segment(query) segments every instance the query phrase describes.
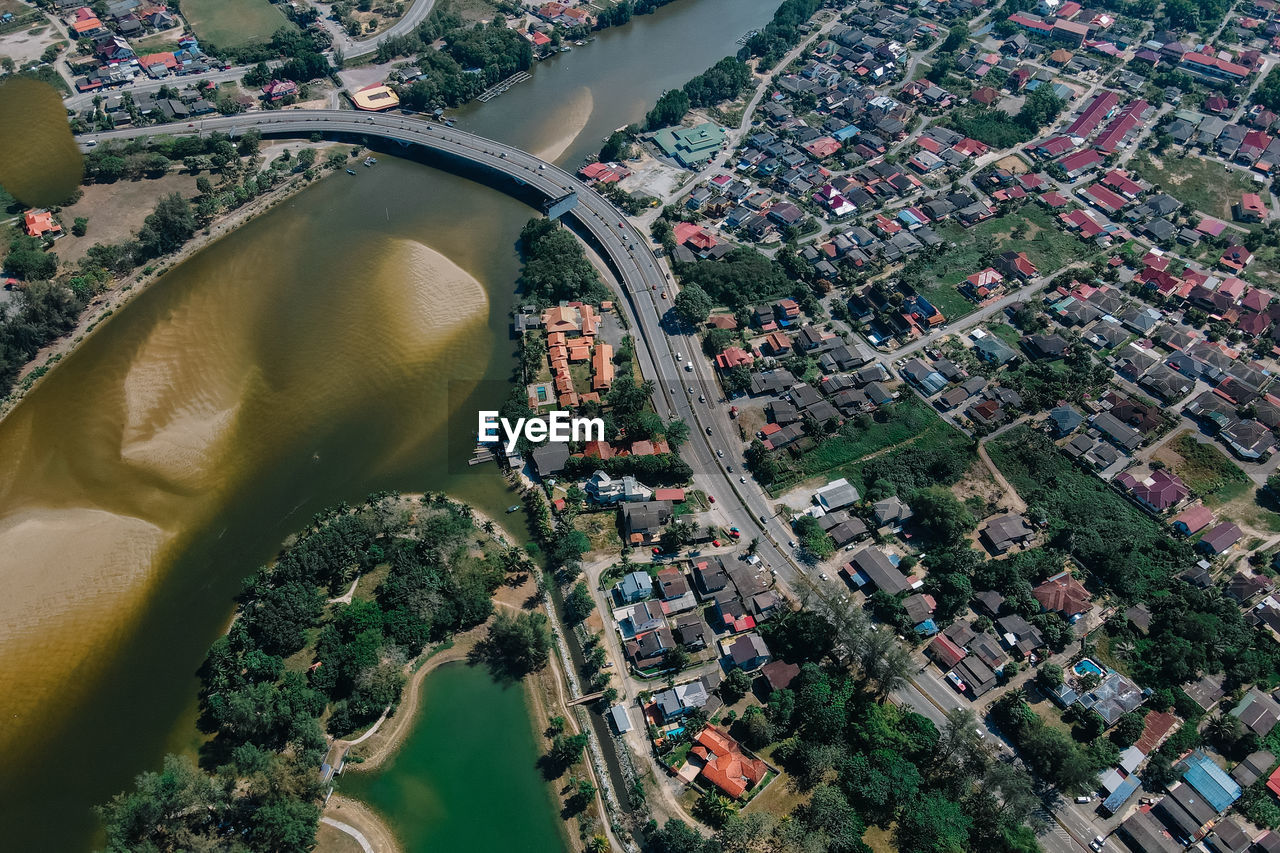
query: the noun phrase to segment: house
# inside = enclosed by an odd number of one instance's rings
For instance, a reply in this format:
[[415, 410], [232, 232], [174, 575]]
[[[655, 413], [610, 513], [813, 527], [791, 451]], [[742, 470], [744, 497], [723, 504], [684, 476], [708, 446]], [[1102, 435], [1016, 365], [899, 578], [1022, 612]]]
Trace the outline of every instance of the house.
[[669, 688], [654, 696], [654, 705], [663, 722], [669, 723], [686, 715], [696, 709], [705, 708], [709, 711], [714, 710], [712, 706], [711, 687], [704, 678]]
[[885, 552], [875, 547], [867, 546], [856, 552], [851, 560], [842, 567], [841, 572], [851, 584], [862, 589], [868, 594], [876, 590], [882, 590], [892, 595], [904, 592], [910, 588], [909, 580]]
[[1257, 781], [1267, 776], [1270, 770], [1276, 764], [1276, 756], [1265, 750], [1252, 753], [1239, 763], [1231, 772], [1232, 778], [1244, 788], [1248, 788]]
[[297, 82], [289, 80], [272, 80], [262, 88], [263, 97], [269, 101], [274, 103], [290, 96], [297, 96], [299, 89]]
[[26, 234], [32, 237], [59, 236], [63, 233], [61, 225], [55, 220], [52, 213], [46, 210], [30, 210], [24, 213], [23, 222], [23, 227]]
[[1017, 358], [1017, 352], [1002, 340], [994, 335], [988, 334], [975, 340], [974, 347], [975, 353], [981, 361], [999, 366], [1005, 364]]
[[649, 598], [653, 592], [653, 580], [646, 571], [635, 571], [626, 575], [616, 587], [617, 594], [623, 603], [632, 603]]
[[1052, 409], [1048, 415], [1048, 423], [1055, 438], [1065, 437], [1075, 431], [1084, 421], [1084, 417], [1069, 404]]
[[531, 455], [533, 464], [538, 476], [545, 479], [564, 470], [570, 454], [568, 444], [561, 442], [548, 442], [534, 447]]
[[761, 759], [746, 756], [738, 743], [726, 733], [713, 726], [706, 726], [696, 737], [690, 754], [703, 762], [702, 768], [699, 775], [733, 799], [740, 799], [745, 793], [763, 780], [768, 772], [768, 767]]
[[705, 648], [707, 644], [707, 627], [703, 619], [696, 612], [679, 617], [676, 621], [673, 633], [675, 640], [682, 646], [691, 651], [696, 651]]
[[895, 495], [873, 504], [873, 514], [879, 526], [895, 528], [900, 526], [904, 522], [913, 517], [910, 507], [899, 497]]
[[620, 703], [613, 706], [609, 709], [609, 719], [616, 733], [620, 735], [623, 735], [632, 730], [633, 726], [625, 705]]
[[631, 640], [658, 629], [664, 627], [666, 623], [661, 606], [658, 602], [650, 601], [641, 601], [626, 610], [624, 615], [618, 620], [618, 628], [624, 639]]
[[856, 502], [860, 497], [857, 489], [844, 478], [840, 478], [815, 491], [813, 498], [825, 511], [830, 512], [844, 508]]
[[770, 652], [762, 637], [754, 632], [737, 637], [728, 647], [728, 655], [732, 661], [733, 665], [747, 672], [752, 672], [759, 669], [771, 660]]
[[1045, 641], [1040, 631], [1021, 616], [1016, 614], [1011, 614], [997, 619], [996, 624], [1005, 645], [1011, 650], [1016, 652], [1024, 658], [1045, 646]]
[[1182, 779], [1195, 790], [1219, 814], [1241, 797], [1242, 789], [1229, 775], [1215, 764], [1202, 750], [1195, 749], [1182, 764], [1186, 768]]
[[1199, 837], [1202, 830], [1215, 816], [1216, 810], [1193, 788], [1184, 782], [1179, 782], [1168, 788], [1168, 795], [1156, 805], [1152, 812], [1159, 818], [1173, 836], [1185, 842]]
[[996, 257], [994, 264], [995, 268], [1009, 278], [1015, 278], [1021, 281], [1027, 281], [1037, 275], [1038, 271], [1034, 264], [1029, 260], [1025, 252], [1007, 251]]
[[626, 644], [625, 651], [628, 657], [632, 662], [636, 669], [641, 670], [651, 669], [661, 664], [667, 652], [675, 647], [675, 642], [669, 629], [664, 625], [639, 636]]
[[1117, 476], [1115, 482], [1126, 490], [1144, 507], [1154, 512], [1161, 513], [1177, 505], [1189, 497], [1189, 489], [1177, 475], [1162, 469], [1154, 471], [1143, 480], [1139, 480], [1132, 474], [1126, 471]]
[[1172, 520], [1171, 525], [1175, 531], [1185, 536], [1193, 535], [1208, 526], [1214, 519], [1213, 512], [1201, 503], [1184, 510]]
[[985, 545], [993, 552], [999, 554], [1005, 553], [1008, 549], [1016, 544], [1024, 544], [1029, 541], [1034, 534], [1034, 530], [1028, 526], [1023, 518], [1016, 513], [1010, 513], [992, 518], [982, 530], [980, 535]]
[[996, 681], [996, 674], [987, 664], [973, 655], [968, 655], [954, 667], [953, 671], [962, 681], [968, 693], [975, 699], [980, 697], [994, 688]]
[[800, 667], [796, 664], [779, 661], [773, 661], [764, 665], [760, 670], [771, 690], [788, 689], [800, 672]]
[[946, 635], [938, 635], [931, 640], [926, 650], [927, 652], [943, 670], [948, 670], [953, 668], [968, 655], [965, 649]]
[[1131, 452], [1139, 446], [1143, 439], [1142, 433], [1122, 421], [1117, 417], [1109, 412], [1103, 412], [1093, 417], [1091, 426], [1096, 429], [1111, 442], [1126, 451]]
[[[657, 540], [661, 533], [661, 528], [672, 521], [672, 504], [668, 501], [644, 501], [623, 504], [621, 508], [624, 529], [628, 542], [635, 544], [648, 544]], [[547, 445], [551, 446], [566, 446], [564, 445]]]
[[1091, 594], [1067, 571], [1063, 571], [1047, 579], [1032, 590], [1032, 594], [1041, 605], [1044, 610], [1057, 612], [1069, 620], [1074, 619], [1087, 612], [1091, 607]]
[[1141, 853], [1181, 853], [1185, 846], [1174, 841], [1163, 828], [1150, 811], [1137, 810], [1121, 824], [1118, 830], [1132, 849]]
[[1038, 360], [1044, 359], [1055, 360], [1064, 358], [1070, 345], [1060, 335], [1039, 333], [1022, 338], [1022, 345], [1033, 359]]
[[1280, 705], [1268, 695], [1259, 691], [1256, 687], [1249, 690], [1237, 705], [1229, 714], [1234, 717], [1249, 731], [1264, 739], [1280, 720]]
[[1243, 193], [1239, 202], [1234, 207], [1235, 218], [1240, 221], [1255, 223], [1265, 221], [1268, 215], [1268, 210], [1258, 193]]
[[1209, 556], [1216, 556], [1226, 551], [1242, 538], [1243, 534], [1239, 527], [1233, 523], [1223, 521], [1204, 534], [1196, 544], [1197, 550]]

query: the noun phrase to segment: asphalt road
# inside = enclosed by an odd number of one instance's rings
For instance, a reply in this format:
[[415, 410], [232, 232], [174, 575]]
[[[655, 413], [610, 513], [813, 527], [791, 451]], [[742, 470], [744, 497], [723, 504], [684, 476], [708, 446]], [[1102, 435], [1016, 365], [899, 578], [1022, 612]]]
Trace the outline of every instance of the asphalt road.
[[[255, 128], [265, 135], [304, 136], [317, 131], [369, 135], [431, 148], [497, 171], [552, 198], [576, 191], [579, 202], [570, 213], [610, 258], [622, 284], [621, 310], [636, 340], [636, 355], [642, 375], [655, 381], [654, 406], [663, 419], [682, 418], [690, 426], [691, 438], [680, 454], [693, 469], [695, 484], [716, 499], [710, 512], [721, 525], [737, 525], [745, 542], [758, 537], [757, 555], [777, 572], [777, 583], [811, 605], [831, 612], [837, 599], [849, 592], [840, 579], [812, 577], [790, 547], [791, 529], [771, 508], [765, 491], [741, 472], [742, 439], [719, 390], [710, 362], [702, 355], [695, 335], [677, 325], [670, 308], [675, 291], [668, 272], [643, 235], [608, 201], [567, 172], [524, 151], [438, 123], [395, 115], [312, 110], [285, 111], [207, 118], [186, 126], [180, 124], [128, 129], [85, 135], [80, 142], [162, 135], [221, 132], [236, 136]], [[912, 676], [911, 684], [898, 691], [895, 697], [940, 724], [944, 710], [963, 705], [930, 667]], [[1081, 845], [1050, 833], [1041, 839], [1052, 853], [1080, 853]], [[926, 338], [887, 357], [899, 358], [927, 343]], [[1043, 284], [1037, 281], [1016, 295], [1023, 295]], [[979, 315], [1000, 309], [997, 302]]]
[[412, 5], [401, 18], [385, 31], [367, 39], [353, 41], [338, 23], [330, 19], [331, 7], [325, 5], [320, 21], [333, 36], [333, 46], [342, 50], [345, 59], [355, 59], [371, 54], [376, 51], [378, 44], [384, 39], [408, 34], [427, 18], [435, 4], [435, 0], [413, 0]]

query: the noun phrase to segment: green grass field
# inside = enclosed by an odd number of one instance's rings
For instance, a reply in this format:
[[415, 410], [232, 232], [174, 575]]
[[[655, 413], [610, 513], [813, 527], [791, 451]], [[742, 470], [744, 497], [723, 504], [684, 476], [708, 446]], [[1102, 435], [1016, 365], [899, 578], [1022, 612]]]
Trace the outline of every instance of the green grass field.
[[[962, 296], [956, 288], [966, 277], [982, 268], [981, 259], [988, 248], [1000, 252], [1012, 249], [1026, 252], [1042, 275], [1095, 254], [1097, 250], [1058, 228], [1051, 215], [1037, 207], [1028, 205], [1015, 212], [983, 222], [969, 229], [951, 220], [936, 229], [941, 237], [956, 244], [954, 248], [934, 258], [924, 259], [911, 265], [923, 274], [922, 294], [950, 320], [965, 316], [978, 307]], [[1016, 230], [1021, 232], [1018, 238], [1013, 238]]]
[[197, 37], [218, 47], [235, 48], [267, 40], [279, 27], [292, 25], [279, 9], [265, 0], [183, 0], [182, 12]]
[[1160, 186], [1162, 190], [1187, 205], [1224, 221], [1232, 221], [1231, 207], [1244, 192], [1257, 192], [1260, 186], [1245, 173], [1234, 169], [1228, 171], [1219, 163], [1192, 157], [1181, 159], [1174, 157], [1155, 159], [1145, 154], [1139, 154], [1130, 161], [1130, 168], [1142, 178]]
[[1190, 433], [1177, 436], [1170, 444], [1170, 448], [1185, 460], [1175, 467], [1175, 472], [1194, 493], [1200, 495], [1211, 505], [1220, 505], [1235, 499], [1251, 489], [1252, 484], [1247, 475], [1220, 450], [1213, 445], [1198, 442]]

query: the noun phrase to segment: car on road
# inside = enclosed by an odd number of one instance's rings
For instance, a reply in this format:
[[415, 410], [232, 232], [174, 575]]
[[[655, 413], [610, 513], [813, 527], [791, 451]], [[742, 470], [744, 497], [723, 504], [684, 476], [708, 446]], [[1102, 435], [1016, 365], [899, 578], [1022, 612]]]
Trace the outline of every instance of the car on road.
[[712, 542], [713, 547], [720, 547], [721, 543], [719, 539], [713, 539]]
[[946, 677], [947, 679], [959, 693], [964, 693], [967, 688], [965, 684], [955, 672], [948, 672]]
[[740, 535], [740, 529], [736, 526], [731, 526], [729, 529], [729, 535], [733, 538], [737, 539]]
[[698, 401], [701, 403], [705, 403], [706, 400], [705, 395], [699, 395]]
[[[739, 481], [742, 485], [746, 483], [745, 477], [741, 477], [740, 476]], [[762, 523], [763, 521], [763, 516], [762, 518]]]
[[[694, 366], [692, 361], [687, 361], [684, 368], [687, 372], [692, 372]], [[692, 394], [693, 390], [690, 388], [688, 393]]]
[[792, 550], [793, 549], [797, 548], [797, 542], [794, 540], [789, 540], [788, 543], [788, 548], [789, 546]]
[[665, 290], [660, 293], [661, 299], [666, 300], [667, 298], [667, 294]]
[[717, 449], [716, 451], [717, 457], [722, 458], [723, 458], [724, 454], [723, 450], [721, 449]]
[[825, 581], [823, 582], [828, 581], [830, 580], [829, 576], [825, 573], [820, 573], [819, 578], [820, 576], [820, 580]]
[[713, 429], [709, 426], [705, 428], [705, 433], [709, 436], [713, 434]]
[[731, 473], [733, 472], [733, 466], [726, 463], [725, 468], [726, 472]]
[[681, 353], [677, 352], [674, 357], [677, 362], [683, 361], [683, 357]]
[[540, 164], [538, 168], [540, 169], [538, 170], [546, 170], [547, 167], [546, 164]]
[[709, 503], [714, 504], [716, 501], [715, 497], [711, 495], [707, 496]]
[[1090, 848], [1095, 851], [1100, 851], [1105, 847], [1106, 841], [1105, 836], [1097, 835], [1090, 843]]
[[1092, 801], [1093, 797], [1088, 795], [1083, 795], [1075, 797], [1075, 802], [1078, 804], [1084, 804], [1088, 803]]

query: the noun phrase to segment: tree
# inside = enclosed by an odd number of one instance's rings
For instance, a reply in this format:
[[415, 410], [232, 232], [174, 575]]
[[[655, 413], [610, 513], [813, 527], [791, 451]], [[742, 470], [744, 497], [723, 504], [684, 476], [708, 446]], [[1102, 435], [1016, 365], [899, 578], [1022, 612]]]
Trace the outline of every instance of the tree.
[[87, 233], [88, 219], [84, 217], [76, 217], [73, 222], [72, 229], [71, 229], [74, 236], [81, 237]]
[[677, 448], [685, 444], [688, 440], [690, 432], [688, 424], [682, 419], [677, 418], [669, 422], [664, 429], [664, 435], [670, 447]]
[[968, 849], [968, 834], [972, 821], [960, 804], [948, 799], [942, 793], [934, 792], [920, 797], [915, 803], [903, 810], [899, 820], [897, 835], [899, 849], [913, 851], [917, 853], [957, 853]]
[[712, 300], [702, 288], [696, 285], [687, 285], [682, 287], [680, 291], [676, 296], [673, 303], [676, 313], [683, 320], [693, 325], [700, 325], [706, 321], [713, 307]]
[[143, 849], [178, 849], [187, 845], [178, 839], [196, 839], [215, 835], [220, 815], [228, 808], [228, 794], [224, 785], [203, 773], [185, 756], [166, 755], [161, 772], [146, 772], [136, 778], [134, 791], [118, 795], [97, 811], [105, 827], [109, 851], [121, 851]]
[[664, 653], [663, 660], [663, 668], [677, 673], [687, 667], [690, 661], [690, 657], [687, 651], [681, 646], [676, 646], [669, 649]]
[[485, 642], [485, 653], [490, 663], [496, 670], [517, 678], [545, 666], [549, 658], [551, 641], [547, 618], [544, 613], [536, 612], [522, 612], [513, 617], [504, 612], [500, 612], [493, 623]]
[[1047, 690], [1053, 690], [1062, 685], [1064, 678], [1063, 671], [1060, 665], [1046, 662], [1036, 674], [1036, 681], [1038, 685]]
[[173, 193], [161, 199], [153, 213], [146, 217], [144, 224], [138, 235], [138, 240], [144, 257], [153, 258], [175, 251], [188, 241], [196, 230], [196, 218], [187, 200], [177, 193]]
[[1145, 728], [1145, 721], [1142, 715], [1136, 712], [1127, 712], [1120, 717], [1111, 736], [1118, 746], [1127, 747], [1136, 743], [1141, 736]]
[[945, 547], [957, 544], [976, 527], [976, 521], [970, 511], [954, 495], [950, 490], [940, 486], [934, 486], [914, 492], [910, 497], [909, 502], [917, 524], [937, 543]]
[[585, 620], [590, 614], [594, 608], [595, 604], [589, 588], [585, 582], [580, 580], [574, 586], [565, 600], [565, 618], [571, 624], [577, 624]]
[[751, 688], [752, 678], [744, 671], [735, 667], [720, 684], [720, 693], [726, 705], [734, 705], [743, 698]]
[[689, 97], [682, 89], [673, 89], [665, 92], [660, 96], [654, 107], [646, 116], [646, 125], [649, 130], [654, 130], [679, 124], [691, 106]]
[[554, 736], [548, 755], [555, 766], [563, 770], [576, 763], [581, 759], [588, 741], [587, 735], [583, 733], [572, 735], [558, 734]]
[[604, 163], [620, 161], [627, 158], [630, 153], [630, 136], [624, 131], [614, 131], [606, 140], [599, 154], [599, 160]]

